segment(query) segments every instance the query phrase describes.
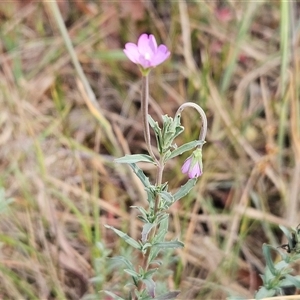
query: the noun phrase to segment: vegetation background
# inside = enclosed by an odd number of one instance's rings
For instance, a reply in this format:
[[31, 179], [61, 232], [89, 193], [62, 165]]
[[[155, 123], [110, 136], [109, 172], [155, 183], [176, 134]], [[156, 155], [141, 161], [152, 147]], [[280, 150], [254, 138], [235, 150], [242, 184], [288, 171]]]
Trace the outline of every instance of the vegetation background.
[[[204, 173], [194, 190], [171, 210], [170, 239], [178, 238], [186, 244], [184, 250], [164, 254], [159, 289], [182, 290], [180, 299], [225, 299], [229, 294], [252, 298], [261, 283], [259, 274], [263, 272], [265, 263], [262, 254], [262, 243], [278, 246], [286, 243], [277, 225], [295, 226], [299, 223], [300, 177], [299, 52], [300, 9], [299, 1], [78, 1], [59, 0], [59, 6], [76, 54], [96, 98], [93, 102], [73, 64], [48, 1], [0, 1], [0, 185], [2, 189], [0, 195], [0, 299], [111, 299], [100, 291], [105, 289], [121, 293], [128, 278], [120, 266], [114, 266], [107, 257], [122, 254], [140, 261], [126, 245], [103, 225], [108, 224], [129, 232], [132, 237], [139, 238], [141, 229], [134, 210], [129, 206], [144, 203], [143, 191], [138, 181], [126, 166], [114, 164], [114, 159], [125, 154], [145, 152], [140, 110], [140, 75], [137, 67], [126, 59], [122, 51], [126, 41], [136, 42], [140, 34], [145, 32], [154, 34], [160, 43], [167, 44], [172, 54], [168, 61], [151, 72], [150, 83], [150, 112], [157, 121], [162, 113], [173, 116], [179, 105], [189, 100], [201, 105], [207, 113], [209, 124], [207, 143], [204, 147]], [[197, 138], [201, 122], [195, 112], [183, 113], [185, 132], [178, 140], [178, 145]], [[188, 180], [179, 170], [186, 156], [168, 164], [165, 179], [174, 190]], [[150, 176], [154, 176], [152, 167], [142, 163], [141, 168]]]

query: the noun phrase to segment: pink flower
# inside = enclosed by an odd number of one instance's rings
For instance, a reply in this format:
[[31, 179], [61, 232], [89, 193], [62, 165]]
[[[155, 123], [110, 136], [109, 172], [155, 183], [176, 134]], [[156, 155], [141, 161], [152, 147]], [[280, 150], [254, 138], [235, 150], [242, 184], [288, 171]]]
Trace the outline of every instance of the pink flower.
[[188, 174], [188, 176], [191, 180], [191, 178], [196, 178], [202, 175], [203, 171], [202, 156], [202, 149], [198, 148], [185, 160], [185, 161], [181, 169], [182, 173], [184, 174]]
[[130, 60], [135, 63], [142, 66], [143, 69], [146, 69], [155, 67], [163, 62], [170, 56], [170, 52], [166, 46], [162, 44], [158, 46], [155, 38], [151, 33], [148, 37], [148, 34], [143, 34], [139, 37], [137, 45], [133, 43], [126, 43], [125, 48], [123, 51]]
[[224, 7], [216, 9], [215, 14], [216, 16], [220, 21], [225, 23], [231, 20], [232, 20], [233, 16], [233, 15], [230, 9], [226, 7]]

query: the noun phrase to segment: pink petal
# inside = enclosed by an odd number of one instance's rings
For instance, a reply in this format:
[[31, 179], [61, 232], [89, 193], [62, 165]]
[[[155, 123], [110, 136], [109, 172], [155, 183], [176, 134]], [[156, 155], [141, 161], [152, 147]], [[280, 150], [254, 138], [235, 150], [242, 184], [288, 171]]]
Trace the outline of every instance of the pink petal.
[[190, 166], [191, 162], [191, 157], [190, 157], [186, 159], [181, 169], [182, 173], [185, 174], [189, 171]]
[[136, 44], [132, 43], [128, 43], [125, 45], [125, 49], [123, 49], [123, 50], [126, 55], [132, 62], [137, 63], [138, 63], [139, 57], [140, 55]]
[[139, 64], [142, 65], [143, 69], [144, 67], [145, 69], [150, 67], [151, 65], [151, 61], [146, 59], [145, 58], [143, 55], [140, 55], [138, 61]]
[[151, 61], [152, 65], [155, 66], [156, 66], [160, 64], [167, 59], [170, 55], [170, 51], [168, 51], [168, 48], [164, 45], [160, 45], [157, 50], [157, 52], [153, 59]]
[[156, 54], [157, 48], [157, 43], [155, 38], [154, 35], [151, 34], [149, 37], [149, 46], [154, 54], [155, 52]]
[[138, 44], [137, 44], [139, 52], [143, 55], [147, 53], [151, 53], [152, 54], [153, 52], [149, 45], [149, 38], [147, 34], [143, 34], [139, 37], [138, 42]]
[[202, 175], [202, 172], [199, 164], [197, 163], [189, 170], [188, 175], [190, 178], [194, 178], [198, 177]]

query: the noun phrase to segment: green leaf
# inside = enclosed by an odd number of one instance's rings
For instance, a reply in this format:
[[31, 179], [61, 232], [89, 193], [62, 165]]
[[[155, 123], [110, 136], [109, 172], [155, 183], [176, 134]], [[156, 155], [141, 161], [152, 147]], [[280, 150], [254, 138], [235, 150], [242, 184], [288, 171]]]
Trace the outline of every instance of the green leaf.
[[300, 287], [300, 277], [298, 276], [293, 276], [288, 274], [286, 275], [285, 276], [286, 283], [290, 283], [288, 284], [287, 285], [287, 286], [291, 285], [294, 286], [299, 289]]
[[[160, 225], [159, 227], [158, 234], [162, 231], [164, 233], [168, 231], [169, 215], [168, 213], [165, 213], [159, 216], [158, 217], [158, 224]], [[161, 241], [164, 239], [164, 235], [162, 239], [162, 240], [155, 239], [157, 240], [154, 241]]]
[[151, 261], [151, 264], [155, 264], [159, 266], [160, 266], [164, 263], [160, 260], [155, 260]]
[[156, 267], [155, 269], [151, 269], [144, 274], [143, 278], [152, 278], [153, 274], [158, 270]]
[[[157, 194], [157, 190], [156, 192], [155, 186], [151, 185], [149, 187], [145, 187], [145, 190], [147, 194], [147, 200], [150, 206], [150, 208], [153, 208], [154, 206], [155, 201]], [[151, 219], [149, 214], [148, 217], [149, 222], [153, 222], [153, 221], [155, 218], [152, 213], [151, 217], [152, 215]]]
[[174, 139], [184, 131], [184, 127], [180, 125], [177, 125], [175, 131], [174, 136], [173, 134], [173, 139]]
[[111, 260], [119, 261], [125, 264], [127, 267], [128, 268], [132, 270], [134, 270], [134, 267], [132, 263], [126, 258], [122, 256], [115, 256], [117, 257], [112, 257]]
[[261, 275], [261, 277], [263, 280], [264, 285], [269, 287], [271, 282], [271, 285], [273, 281], [275, 277], [275, 276], [270, 270], [267, 265], [265, 268], [265, 270], [264, 275]]
[[144, 173], [136, 164], [132, 163], [133, 164], [129, 164], [129, 165], [137, 176], [141, 181], [143, 183], [144, 187], [150, 188], [151, 184], [148, 177], [144, 174]]
[[152, 247], [152, 244], [148, 242], [144, 244], [143, 243], [142, 249], [141, 249], [144, 255], [145, 254], [146, 254], [148, 248]]
[[279, 225], [279, 227], [283, 232], [288, 239], [290, 236], [290, 230], [284, 226], [283, 225]]
[[288, 240], [288, 242], [290, 249], [293, 249], [294, 247], [293, 242], [291, 237], [291, 233], [289, 229], [284, 226], [280, 225], [279, 226], [279, 227], [283, 232]]
[[[160, 226], [159, 227], [157, 233], [154, 238], [153, 241], [154, 243], [158, 243], [164, 241], [166, 235], [168, 231], [168, 217], [167, 218], [163, 218], [163, 219], [159, 221]], [[157, 256], [161, 250], [161, 248], [157, 247], [152, 247], [148, 258], [148, 263], [152, 263], [155, 261], [153, 261]], [[166, 215], [168, 216], [168, 214]]]
[[156, 224], [151, 223], [147, 223], [143, 225], [142, 236], [142, 241], [143, 243], [147, 241], [148, 237], [148, 235], [151, 230], [155, 225]]
[[126, 155], [120, 158], [115, 159], [115, 162], [120, 163], [129, 163], [127, 164], [142, 162], [146, 162], [155, 163], [153, 159], [150, 155], [142, 154], [135, 154], [131, 155]]
[[172, 151], [170, 155], [166, 160], [167, 160], [171, 159], [188, 151], [196, 147], [204, 144], [205, 142], [206, 141], [194, 140], [196, 141], [189, 142], [179, 147], [173, 151]]
[[188, 194], [195, 185], [197, 181], [197, 178], [191, 178], [193, 179], [189, 179], [183, 186], [182, 185], [179, 189], [173, 196], [174, 198], [174, 202], [182, 198]]
[[164, 230], [159, 231], [156, 235], [154, 239], [155, 241], [155, 243], [160, 243], [158, 242], [164, 241], [166, 235], [168, 231], [167, 229], [162, 229]]
[[159, 191], [159, 196], [160, 194], [162, 201], [163, 199], [164, 204], [166, 204], [168, 208], [173, 202], [174, 204], [174, 199], [173, 195], [169, 192], [165, 191], [161, 191], [160, 193]]
[[136, 278], [137, 280], [140, 276], [140, 274], [135, 271], [131, 269], [124, 269], [125, 272], [131, 276]]
[[260, 288], [256, 294], [255, 297], [256, 300], [274, 296], [276, 293], [276, 289], [270, 289], [270, 290], [264, 287], [260, 287]]
[[133, 247], [137, 249], [141, 250], [141, 246], [137, 241], [130, 237], [125, 233], [111, 226], [107, 225], [105, 225], [105, 227], [111, 229], [120, 237], [127, 243]]
[[146, 288], [151, 298], [154, 298], [155, 296], [155, 291], [156, 285], [152, 278], [148, 277], [150, 278], [143, 278], [142, 281], [146, 286]]
[[120, 297], [117, 295], [109, 291], [104, 291], [104, 292], [115, 300], [126, 300], [124, 298]]
[[[270, 251], [270, 249], [274, 249], [275, 248], [271, 246], [266, 244], [263, 244], [263, 254], [266, 260], [266, 264], [270, 271], [275, 277], [278, 273], [274, 265]], [[276, 251], [278, 250], [276, 249], [275, 249]]]
[[162, 146], [163, 148], [162, 141], [162, 133], [160, 128], [158, 124], [158, 122], [154, 121], [154, 120], [149, 114], [148, 116], [148, 121], [153, 130], [154, 130], [156, 138], [157, 146], [159, 153], [162, 153]]
[[144, 300], [153, 300], [153, 298], [149, 296], [147, 289], [144, 289], [140, 291], [136, 289], [134, 291], [136, 297], [133, 299]]
[[179, 135], [184, 129], [183, 126], [180, 126], [180, 119], [175, 120], [167, 115], [163, 115], [162, 117], [163, 121], [162, 140], [162, 145], [163, 153], [166, 153], [171, 146], [175, 137]]
[[130, 206], [131, 208], [135, 208], [139, 210], [142, 215], [139, 215], [138, 218], [142, 220], [145, 223], [149, 223], [148, 217], [148, 213], [143, 207], [139, 206]]
[[278, 272], [282, 271], [283, 269], [289, 266], [289, 264], [285, 261], [283, 260], [275, 264], [275, 267]]
[[155, 300], [171, 300], [176, 298], [180, 293], [180, 291], [171, 291], [173, 292], [169, 292], [165, 294], [159, 296], [154, 299]]
[[184, 246], [184, 244], [182, 242], [178, 241], [169, 241], [165, 242], [158, 242], [153, 244], [153, 247], [156, 247], [161, 249], [176, 248], [183, 248]]

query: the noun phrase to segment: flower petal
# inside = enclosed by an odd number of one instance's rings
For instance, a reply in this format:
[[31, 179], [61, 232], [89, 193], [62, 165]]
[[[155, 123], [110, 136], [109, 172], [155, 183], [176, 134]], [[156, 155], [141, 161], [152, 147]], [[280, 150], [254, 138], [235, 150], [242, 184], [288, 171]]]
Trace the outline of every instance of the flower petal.
[[133, 43], [128, 43], [125, 45], [125, 49], [123, 49], [123, 51], [130, 60], [135, 63], [138, 63], [139, 57], [140, 56], [137, 45]]
[[154, 35], [151, 34], [149, 37], [149, 46], [154, 54], [155, 53], [157, 52], [157, 43], [155, 38]]
[[191, 168], [190, 169], [188, 173], [189, 178], [196, 178], [202, 175], [202, 171], [200, 167], [199, 163], [197, 163]]
[[170, 51], [168, 49], [165, 45], [160, 45], [157, 50], [156, 54], [155, 55], [151, 61], [151, 65], [154, 66], [156, 66], [160, 64], [166, 60], [170, 55]]
[[153, 54], [153, 52], [151, 48], [150, 47], [149, 42], [149, 38], [148, 34], [143, 34], [139, 37], [137, 45], [139, 51], [141, 55], [145, 55], [146, 53]]
[[188, 173], [191, 163], [191, 159], [192, 161], [191, 157], [190, 157], [186, 159], [182, 167], [181, 168], [182, 173], [184, 174]]
[[170, 52], [166, 46], [162, 44], [158, 46], [155, 37], [151, 34], [149, 35], [145, 33], [139, 37], [137, 44], [131, 43], [126, 44], [123, 50], [127, 57], [133, 62], [140, 65], [145, 69], [149, 69], [155, 67], [164, 61], [170, 56]]
[[147, 59], [142, 55], [140, 55], [138, 61], [139, 64], [145, 69], [151, 67], [151, 61]]

